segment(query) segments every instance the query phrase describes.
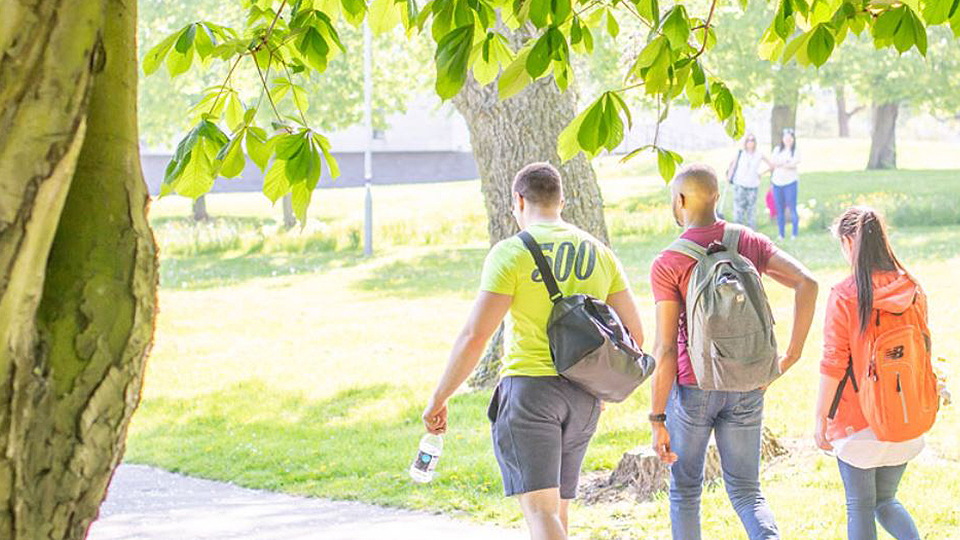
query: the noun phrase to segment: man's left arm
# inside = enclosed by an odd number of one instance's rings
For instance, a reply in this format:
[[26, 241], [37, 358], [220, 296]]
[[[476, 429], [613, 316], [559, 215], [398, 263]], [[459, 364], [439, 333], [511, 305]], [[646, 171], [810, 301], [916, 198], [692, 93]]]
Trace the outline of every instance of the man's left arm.
[[512, 302], [513, 296], [485, 291], [480, 291], [467, 322], [454, 344], [445, 370], [429, 403], [423, 413], [424, 424], [430, 433], [438, 434], [446, 431], [447, 423], [447, 401], [473, 371], [479, 361], [487, 342], [507, 313]]
[[803, 349], [811, 327], [815, 311], [818, 292], [818, 284], [809, 270], [796, 259], [784, 251], [777, 249], [771, 256], [766, 267], [766, 271], [773, 279], [795, 291], [794, 319], [790, 342], [785, 352], [779, 360], [780, 370], [783, 374], [800, 359]]

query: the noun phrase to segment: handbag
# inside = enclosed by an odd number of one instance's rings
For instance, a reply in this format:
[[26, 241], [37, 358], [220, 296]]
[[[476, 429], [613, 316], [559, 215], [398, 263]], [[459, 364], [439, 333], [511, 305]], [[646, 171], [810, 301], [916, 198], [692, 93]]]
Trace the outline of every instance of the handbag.
[[553, 305], [547, 326], [547, 334], [552, 360], [559, 375], [582, 388], [599, 399], [609, 402], [622, 402], [651, 375], [656, 365], [654, 358], [640, 350], [615, 311], [603, 302], [586, 294], [563, 295], [539, 245], [528, 231], [523, 231], [518, 235], [535, 260]]

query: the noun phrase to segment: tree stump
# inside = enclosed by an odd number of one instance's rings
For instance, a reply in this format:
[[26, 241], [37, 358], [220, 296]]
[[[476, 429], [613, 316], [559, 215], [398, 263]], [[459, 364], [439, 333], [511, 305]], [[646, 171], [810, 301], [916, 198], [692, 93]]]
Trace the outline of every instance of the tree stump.
[[[651, 447], [643, 446], [626, 452], [613, 472], [606, 478], [602, 478], [585, 486], [583, 500], [589, 504], [628, 498], [633, 498], [639, 501], [650, 500], [656, 493], [668, 489], [670, 472], [669, 467], [662, 463]], [[769, 429], [764, 428], [762, 433], [761, 450], [761, 460], [769, 463], [776, 458], [787, 454], [787, 450], [776, 439]], [[713, 482], [722, 478], [720, 458], [715, 441], [711, 439], [707, 451], [705, 470], [705, 483]]]

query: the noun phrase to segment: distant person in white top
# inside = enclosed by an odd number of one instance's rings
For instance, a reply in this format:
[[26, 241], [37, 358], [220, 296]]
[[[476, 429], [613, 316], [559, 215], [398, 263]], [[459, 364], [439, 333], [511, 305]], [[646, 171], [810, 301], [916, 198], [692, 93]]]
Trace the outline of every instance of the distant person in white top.
[[756, 205], [760, 180], [760, 171], [761, 161], [770, 165], [770, 161], [758, 150], [756, 137], [748, 132], [744, 139], [743, 149], [739, 150], [737, 155], [728, 168], [727, 173], [727, 180], [734, 185], [734, 222], [744, 225], [748, 225], [751, 229], [756, 229]]
[[786, 212], [789, 211], [792, 222], [792, 235], [795, 239], [798, 234], [799, 222], [797, 210], [798, 183], [799, 179], [798, 168], [800, 157], [796, 147], [795, 133], [793, 129], [789, 128], [783, 130], [781, 142], [775, 147], [769, 163], [772, 171], [771, 180], [776, 206], [779, 237], [782, 241], [785, 236], [785, 230]]

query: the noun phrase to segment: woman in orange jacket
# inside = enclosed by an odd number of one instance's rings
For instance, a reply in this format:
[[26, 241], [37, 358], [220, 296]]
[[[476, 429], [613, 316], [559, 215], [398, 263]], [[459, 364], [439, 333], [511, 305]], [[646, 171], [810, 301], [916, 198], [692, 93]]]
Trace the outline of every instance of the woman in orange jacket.
[[[922, 434], [930, 426], [937, 410], [917, 412], [918, 407], [929, 407], [929, 377], [923, 372], [918, 383], [909, 385], [923, 396], [900, 391], [909, 383], [901, 382], [901, 373], [886, 374], [881, 370], [907, 363], [912, 352], [925, 365], [923, 349], [929, 359], [929, 334], [926, 328], [926, 298], [918, 283], [907, 273], [890, 246], [883, 221], [873, 209], [854, 206], [837, 219], [834, 229], [844, 254], [852, 267], [852, 274], [833, 288], [829, 296], [824, 333], [824, 354], [820, 365], [821, 379], [816, 416], [815, 441], [820, 448], [835, 453], [846, 492], [848, 537], [852, 540], [873, 540], [877, 538], [876, 520], [897, 540], [920, 539], [916, 525], [908, 512], [896, 498], [896, 492], [907, 463], [921, 451], [924, 445]], [[888, 328], [906, 324], [920, 337], [919, 346], [905, 340], [906, 345], [877, 348]], [[868, 397], [873, 388], [894, 393], [877, 401], [892, 411], [878, 411]], [[886, 414], [901, 423], [887, 431], [888, 423], [874, 420]], [[936, 382], [933, 378], [933, 395], [936, 402]], [[904, 372], [904, 381], [913, 374]]]

